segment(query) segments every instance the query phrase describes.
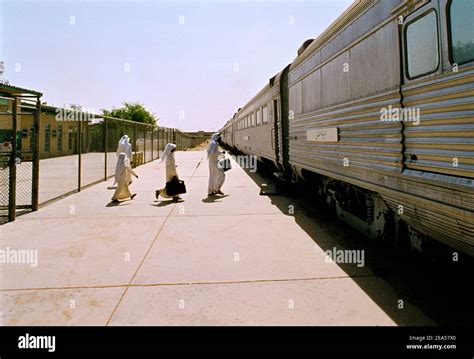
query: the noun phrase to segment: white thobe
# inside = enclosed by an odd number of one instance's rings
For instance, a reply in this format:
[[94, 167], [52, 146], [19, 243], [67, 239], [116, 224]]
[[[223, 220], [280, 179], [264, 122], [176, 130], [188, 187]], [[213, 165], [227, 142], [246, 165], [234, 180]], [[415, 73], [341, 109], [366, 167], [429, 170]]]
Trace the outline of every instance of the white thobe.
[[225, 174], [224, 170], [218, 167], [218, 158], [223, 153], [217, 150], [212, 153], [208, 155], [209, 165], [209, 172], [210, 172], [208, 188], [208, 194], [219, 192], [225, 180]]
[[[176, 168], [175, 158], [174, 157], [174, 153], [170, 153], [166, 158], [166, 182], [169, 182], [175, 176], [179, 178]], [[173, 196], [168, 195], [166, 192], [166, 187], [160, 190], [160, 196], [167, 198], [178, 197], [177, 195]]]
[[116, 200], [120, 201], [125, 200], [131, 198], [132, 195], [129, 189], [129, 184], [131, 181], [131, 175], [136, 176], [135, 172], [132, 169], [128, 164], [124, 169], [120, 175], [118, 182], [118, 185], [112, 198], [112, 200]]

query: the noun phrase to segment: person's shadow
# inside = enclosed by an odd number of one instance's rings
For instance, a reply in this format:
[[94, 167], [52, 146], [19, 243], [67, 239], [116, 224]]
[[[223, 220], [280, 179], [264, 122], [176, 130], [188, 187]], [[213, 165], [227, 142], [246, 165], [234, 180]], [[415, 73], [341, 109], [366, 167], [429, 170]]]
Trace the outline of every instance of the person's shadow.
[[218, 196], [209, 196], [203, 199], [202, 200], [203, 203], [211, 203], [220, 202], [220, 199], [222, 199], [229, 196], [227, 193], [226, 195]]
[[110, 202], [105, 206], [110, 208], [111, 207], [124, 206], [129, 205], [131, 201], [127, 201], [115, 202], [112, 201]]
[[164, 201], [159, 201], [158, 203], [152, 204], [151, 205], [151, 206], [160, 207], [164, 207], [173, 204], [183, 203], [184, 201], [185, 200], [175, 201], [171, 200], [168, 200]]

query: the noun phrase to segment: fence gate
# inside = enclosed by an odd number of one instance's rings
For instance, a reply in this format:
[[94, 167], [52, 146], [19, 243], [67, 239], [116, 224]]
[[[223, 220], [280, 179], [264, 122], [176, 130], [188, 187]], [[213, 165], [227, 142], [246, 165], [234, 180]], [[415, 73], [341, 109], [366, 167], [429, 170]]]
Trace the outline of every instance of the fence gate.
[[39, 158], [38, 154], [39, 140], [37, 134], [39, 126], [41, 106], [39, 98], [42, 94], [10, 86], [0, 84], [0, 224], [15, 220], [17, 214], [38, 209], [38, 184]]

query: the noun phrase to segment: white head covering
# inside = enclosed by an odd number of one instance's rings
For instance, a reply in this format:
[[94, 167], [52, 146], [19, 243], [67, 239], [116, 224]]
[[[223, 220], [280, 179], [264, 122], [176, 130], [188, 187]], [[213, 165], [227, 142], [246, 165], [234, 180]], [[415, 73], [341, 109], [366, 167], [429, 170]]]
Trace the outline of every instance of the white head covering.
[[172, 143], [167, 143], [169, 144], [166, 144], [165, 148], [162, 153], [159, 164], [160, 163], [161, 163], [171, 154], [172, 156], [172, 152], [170, 152], [174, 149], [176, 149], [176, 145]]
[[217, 140], [220, 136], [220, 133], [214, 133], [212, 136], [210, 141], [208, 145], [207, 152], [208, 157], [213, 153], [215, 152], [218, 147], [218, 143]]
[[121, 152], [118, 156], [115, 173], [115, 182], [118, 183], [121, 175], [125, 169], [126, 166], [129, 166], [130, 163], [126, 153]]
[[124, 135], [119, 141], [116, 155], [119, 156], [120, 153], [124, 153], [128, 156], [126, 157], [131, 157], [132, 150], [131, 149], [131, 144], [130, 144], [128, 135]]

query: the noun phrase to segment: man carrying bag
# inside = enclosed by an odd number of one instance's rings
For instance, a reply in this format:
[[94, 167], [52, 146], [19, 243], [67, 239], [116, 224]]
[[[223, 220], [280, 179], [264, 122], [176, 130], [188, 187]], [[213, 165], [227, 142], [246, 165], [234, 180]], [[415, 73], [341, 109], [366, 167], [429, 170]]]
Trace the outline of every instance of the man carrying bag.
[[164, 188], [155, 191], [155, 196], [157, 200], [160, 196], [164, 198], [171, 198], [176, 201], [182, 199], [179, 195], [186, 192], [186, 188], [183, 181], [179, 179], [178, 174], [176, 169], [176, 165], [174, 155], [176, 148], [176, 144], [168, 143], [165, 147], [159, 163], [166, 161], [166, 183]]
[[179, 180], [177, 176], [174, 176], [171, 180], [171, 181], [166, 182], [165, 189], [166, 189], [166, 193], [170, 196], [174, 196], [186, 193], [186, 187], [183, 180]]

